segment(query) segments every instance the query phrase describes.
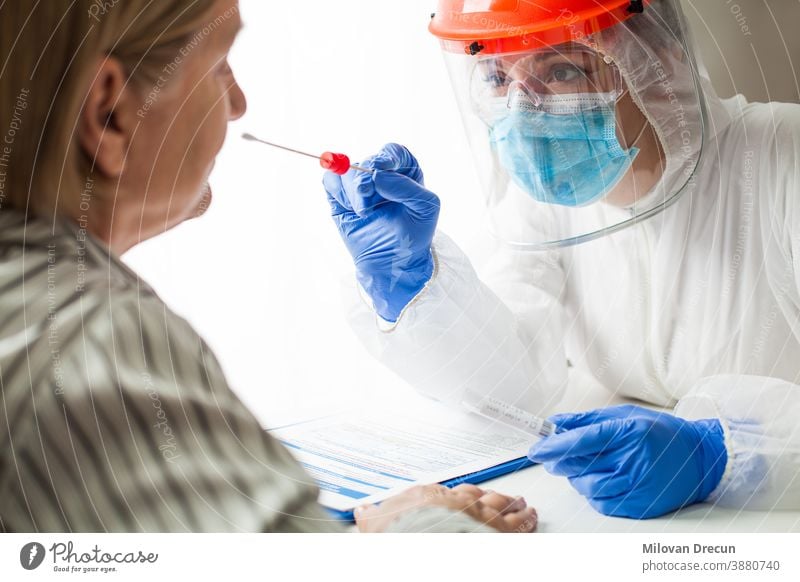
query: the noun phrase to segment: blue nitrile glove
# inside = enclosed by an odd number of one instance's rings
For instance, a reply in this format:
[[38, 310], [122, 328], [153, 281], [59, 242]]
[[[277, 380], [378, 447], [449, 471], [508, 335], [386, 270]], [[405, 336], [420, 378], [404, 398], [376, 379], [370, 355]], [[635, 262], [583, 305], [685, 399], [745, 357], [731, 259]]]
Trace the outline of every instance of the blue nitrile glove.
[[606, 515], [642, 519], [656, 517], [685, 506], [705, 500], [721, 480], [727, 461], [727, 455], [722, 427], [717, 419], [689, 421], [664, 412], [658, 412], [631, 405], [624, 405], [583, 413], [554, 415], [551, 419], [563, 432], [542, 439], [531, 447], [528, 456], [532, 461], [542, 463], [551, 474], [568, 477], [571, 484], [598, 511]]
[[388, 144], [376, 155], [358, 165], [378, 170], [370, 174], [353, 170], [342, 176], [327, 171], [323, 181], [336, 225], [343, 240], [355, 263], [358, 281], [371, 298], [376, 311], [385, 321], [396, 322], [403, 309], [421, 290], [432, 276], [434, 267], [431, 246], [438, 219], [440, 204], [438, 197], [423, 187], [423, 175], [416, 159], [405, 147], [395, 144]]

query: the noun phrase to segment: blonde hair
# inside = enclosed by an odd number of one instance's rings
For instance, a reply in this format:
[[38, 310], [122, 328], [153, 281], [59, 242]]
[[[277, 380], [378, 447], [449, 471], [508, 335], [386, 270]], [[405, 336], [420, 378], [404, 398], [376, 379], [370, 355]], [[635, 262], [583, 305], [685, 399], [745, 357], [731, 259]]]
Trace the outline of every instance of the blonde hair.
[[78, 197], [91, 176], [92, 160], [84, 154], [77, 142], [75, 129], [98, 57], [112, 55], [121, 61], [134, 85], [141, 87], [151, 86], [162, 70], [205, 22], [215, 0], [45, 0], [31, 5], [27, 0], [8, 0], [0, 3], [0, 165], [0, 211], [9, 207], [37, 214], [51, 214]]

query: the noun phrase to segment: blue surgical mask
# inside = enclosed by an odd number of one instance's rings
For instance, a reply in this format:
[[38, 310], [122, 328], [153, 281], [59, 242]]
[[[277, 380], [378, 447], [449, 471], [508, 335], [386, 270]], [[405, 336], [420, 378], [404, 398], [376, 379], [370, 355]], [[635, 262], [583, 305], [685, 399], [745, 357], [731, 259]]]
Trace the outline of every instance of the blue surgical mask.
[[614, 187], [630, 167], [638, 152], [638, 148], [623, 149], [616, 137], [615, 100], [602, 101], [599, 95], [595, 106], [566, 114], [556, 114], [530, 108], [511, 107], [493, 124], [490, 133], [490, 141], [501, 163], [518, 186], [540, 202], [576, 207], [590, 204], [600, 199]]

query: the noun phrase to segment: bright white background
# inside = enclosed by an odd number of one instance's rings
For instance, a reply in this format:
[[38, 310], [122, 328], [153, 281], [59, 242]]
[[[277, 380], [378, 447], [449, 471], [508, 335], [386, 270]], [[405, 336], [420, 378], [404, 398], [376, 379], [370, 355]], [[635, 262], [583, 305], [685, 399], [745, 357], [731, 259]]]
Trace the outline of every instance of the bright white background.
[[389, 140], [407, 145], [417, 156], [426, 174], [426, 185], [444, 200], [440, 226], [466, 248], [474, 245], [474, 236], [480, 229], [480, 195], [463, 129], [437, 42], [426, 30], [435, 0], [372, 1], [306, 0], [302, 3], [241, 0], [244, 27], [230, 60], [249, 103], [247, 116], [232, 125], [211, 179], [215, 199], [207, 214], [131, 251], [125, 258], [173, 309], [188, 319], [215, 350], [233, 387], [264, 424], [272, 426], [379, 398], [403, 385], [365, 352], [346, 323], [340, 292], [342, 278], [353, 276], [351, 261], [332, 223], [321, 182], [323, 173], [315, 161], [240, 140], [242, 130], [273, 141], [316, 153], [328, 149], [346, 152], [356, 161], [374, 153]]

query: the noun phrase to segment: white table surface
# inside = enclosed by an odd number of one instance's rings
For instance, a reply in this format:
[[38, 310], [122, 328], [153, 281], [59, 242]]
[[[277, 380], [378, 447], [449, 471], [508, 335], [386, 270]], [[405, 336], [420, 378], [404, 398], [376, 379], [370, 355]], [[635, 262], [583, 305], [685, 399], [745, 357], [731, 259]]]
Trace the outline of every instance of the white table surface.
[[714, 532], [800, 532], [800, 511], [782, 512], [762, 512], [734, 510], [699, 504], [659, 518], [644, 520], [623, 519], [604, 516], [593, 509], [584, 498], [571, 488], [565, 478], [552, 476], [540, 466], [533, 466], [517, 472], [482, 483], [481, 487], [489, 488], [502, 493], [524, 496], [528, 504], [536, 508], [539, 516], [539, 532], [628, 532], [691, 533]]
[[[670, 533], [737, 532], [800, 532], [800, 511], [766, 512], [722, 508], [704, 504], [698, 504], [659, 518], [644, 520], [638, 520], [608, 517], [597, 512], [569, 484], [566, 478], [551, 476], [542, 466], [538, 465], [482, 483], [481, 487], [492, 489], [501, 493], [524, 496], [528, 504], [536, 508], [539, 516], [539, 532], [651, 532]], [[632, 401], [617, 397], [597, 386], [591, 385], [587, 379], [574, 373], [570, 380], [570, 387], [561, 407], [567, 410], [580, 411]]]

